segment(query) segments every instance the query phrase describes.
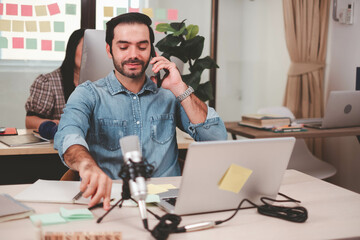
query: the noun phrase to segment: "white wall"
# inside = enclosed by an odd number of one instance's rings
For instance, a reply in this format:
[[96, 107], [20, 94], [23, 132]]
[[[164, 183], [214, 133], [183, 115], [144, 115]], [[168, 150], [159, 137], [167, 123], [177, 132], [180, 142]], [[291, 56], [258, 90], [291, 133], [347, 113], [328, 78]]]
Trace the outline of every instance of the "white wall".
[[[355, 90], [356, 67], [360, 67], [360, 1], [355, 1], [354, 15], [354, 25], [344, 25], [330, 19], [328, 49], [325, 83], [326, 89], [325, 95], [327, 96], [330, 91], [335, 90]], [[337, 168], [338, 173], [329, 180], [336, 184], [360, 193], [360, 144], [354, 135], [348, 137], [326, 138], [324, 146], [324, 159], [331, 163]], [[354, 2], [349, 0], [338, 1], [338, 13], [341, 8], [346, 7], [348, 2]]]
[[289, 56], [286, 48], [283, 17], [282, 0], [258, 0], [254, 1], [244, 0], [228, 0], [219, 2], [218, 48], [218, 57], [217, 62], [220, 67], [217, 71], [217, 90], [216, 109], [225, 121], [238, 121], [244, 113], [255, 113], [259, 108], [271, 106], [278, 106], [282, 105], [284, 96], [288, 68], [290, 64]]

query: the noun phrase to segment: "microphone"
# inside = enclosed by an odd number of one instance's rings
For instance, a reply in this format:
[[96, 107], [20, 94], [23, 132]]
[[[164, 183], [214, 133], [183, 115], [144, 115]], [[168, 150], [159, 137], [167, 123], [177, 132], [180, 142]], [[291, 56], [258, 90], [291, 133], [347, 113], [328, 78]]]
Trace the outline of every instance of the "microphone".
[[124, 163], [128, 165], [130, 177], [129, 182], [131, 194], [135, 199], [138, 203], [140, 214], [145, 228], [148, 229], [148, 225], [146, 205], [145, 201], [147, 194], [146, 177], [146, 173], [140, 165], [143, 165], [142, 154], [140, 149], [140, 145], [138, 136], [134, 135], [124, 137], [119, 140], [123, 155]]

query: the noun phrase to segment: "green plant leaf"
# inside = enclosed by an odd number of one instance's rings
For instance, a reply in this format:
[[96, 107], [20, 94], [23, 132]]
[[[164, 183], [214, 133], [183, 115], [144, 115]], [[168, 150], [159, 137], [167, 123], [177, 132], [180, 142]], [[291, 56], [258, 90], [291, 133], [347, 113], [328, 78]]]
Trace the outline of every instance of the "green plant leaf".
[[195, 90], [195, 94], [200, 100], [204, 101], [213, 100], [213, 95], [212, 91], [213, 91], [211, 82], [209, 81], [206, 82], [201, 84], [200, 84], [196, 91]]
[[173, 37], [174, 36], [186, 35], [187, 33], [187, 31], [186, 26], [183, 26], [180, 30], [173, 33]]
[[194, 38], [197, 35], [199, 31], [199, 27], [196, 25], [191, 24], [191, 26], [190, 24], [187, 28], [187, 32], [186, 39], [187, 40]]
[[200, 57], [202, 53], [204, 45], [204, 37], [200, 36], [197, 36], [193, 38], [184, 42], [183, 41], [181, 45], [184, 49], [184, 54], [189, 57], [189, 58], [194, 60]]
[[184, 82], [188, 85], [192, 86], [194, 89], [195, 90], [197, 89], [200, 83], [201, 77], [201, 72], [197, 71], [193, 72], [190, 72], [192, 73], [186, 75], [182, 75], [182, 78]]
[[171, 48], [176, 46], [181, 43], [181, 38], [173, 36], [173, 35], [170, 34], [168, 35], [159, 41], [156, 45], [156, 46], [159, 50], [163, 52], [166, 51]]
[[186, 19], [181, 22], [176, 22], [170, 23], [170, 26], [174, 29], [176, 30], [174, 31], [179, 31], [181, 29], [185, 26], [186, 27], [185, 23], [183, 23], [187, 20]]
[[194, 63], [192, 69], [195, 70], [201, 71], [205, 69], [219, 68], [219, 67], [216, 63], [211, 57], [207, 56], [206, 57], [201, 59], [197, 59]]
[[176, 32], [177, 30], [171, 27], [170, 24], [166, 23], [159, 23], [156, 27], [156, 31], [161, 32]]

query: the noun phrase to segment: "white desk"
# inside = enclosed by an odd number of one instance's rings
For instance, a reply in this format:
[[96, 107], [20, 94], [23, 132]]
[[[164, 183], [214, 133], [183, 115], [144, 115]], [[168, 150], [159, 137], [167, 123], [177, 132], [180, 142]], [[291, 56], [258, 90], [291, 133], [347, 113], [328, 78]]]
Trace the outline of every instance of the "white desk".
[[[301, 205], [307, 208], [310, 218], [304, 223], [294, 223], [258, 214], [255, 209], [242, 210], [231, 220], [212, 229], [189, 233], [171, 234], [169, 239], [292, 239], [331, 239], [360, 237], [360, 195], [342, 188], [293, 170], [287, 170], [280, 191], [281, 192], [301, 201]], [[71, 232], [80, 231], [121, 231], [124, 239], [153, 239], [149, 233], [143, 229], [137, 208], [117, 208], [112, 212], [100, 224], [96, 224], [96, 220], [82, 221], [44, 227], [44, 231], [67, 231]], [[8, 222], [0, 223], [0, 239], [34, 239], [35, 229], [29, 219], [22, 219]], [[221, 220], [230, 216], [232, 212], [206, 214], [189, 216], [183, 216], [181, 225], [208, 220]], [[79, 208], [79, 205], [26, 203], [40, 213], [58, 212], [61, 205], [67, 208]], [[0, 192], [7, 193], [14, 196], [28, 185], [7, 185], [0, 187]], [[180, 177], [173, 178], [158, 178], [150, 180], [155, 184], [162, 183], [171, 183], [178, 187]], [[157, 224], [157, 220], [150, 216], [149, 223], [151, 229]], [[99, 216], [104, 212], [101, 208], [93, 211], [95, 216]], [[162, 211], [153, 206], [151, 209], [157, 213], [162, 213]]]

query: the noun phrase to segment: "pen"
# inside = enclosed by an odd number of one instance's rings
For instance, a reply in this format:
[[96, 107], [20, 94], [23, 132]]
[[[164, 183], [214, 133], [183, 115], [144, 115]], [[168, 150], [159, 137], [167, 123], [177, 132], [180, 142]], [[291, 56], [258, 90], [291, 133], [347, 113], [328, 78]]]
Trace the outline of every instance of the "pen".
[[81, 198], [79, 197], [82, 197], [83, 192], [80, 191], [79, 193], [75, 195], [73, 199], [72, 200], [74, 204], [75, 202], [76, 201], [79, 199]]

